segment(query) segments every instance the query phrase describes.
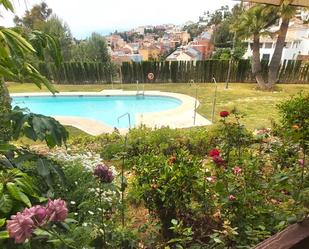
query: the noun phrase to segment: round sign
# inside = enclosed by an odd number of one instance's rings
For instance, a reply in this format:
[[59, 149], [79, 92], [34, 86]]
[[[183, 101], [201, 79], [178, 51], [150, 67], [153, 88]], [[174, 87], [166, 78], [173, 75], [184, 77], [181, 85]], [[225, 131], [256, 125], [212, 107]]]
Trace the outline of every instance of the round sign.
[[152, 73], [148, 73], [147, 77], [149, 80], [153, 80], [154, 78], [154, 74]]

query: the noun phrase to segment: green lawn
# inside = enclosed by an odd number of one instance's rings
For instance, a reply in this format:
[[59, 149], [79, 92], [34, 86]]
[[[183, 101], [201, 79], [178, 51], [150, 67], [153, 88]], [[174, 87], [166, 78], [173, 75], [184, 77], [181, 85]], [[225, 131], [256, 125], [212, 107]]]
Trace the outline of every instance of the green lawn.
[[[278, 90], [274, 92], [263, 92], [255, 89], [256, 85], [255, 84], [233, 83], [227, 91], [224, 83], [218, 83], [218, 91], [216, 113], [222, 110], [230, 110], [235, 107], [245, 115], [243, 122], [251, 129], [265, 127], [269, 127], [271, 119], [278, 120], [278, 113], [276, 107], [277, 104], [295, 94], [301, 91], [309, 92], [309, 85], [282, 84], [278, 85]], [[197, 97], [200, 102], [198, 112], [210, 120], [211, 116], [214, 91], [214, 84], [207, 83], [192, 85], [187, 84], [189, 83], [169, 83], [167, 84], [144, 84], [145, 90], [157, 90], [187, 94], [194, 97], [197, 89]], [[118, 83], [113, 85], [109, 84], [93, 85], [55, 85], [55, 88], [59, 91], [100, 91], [106, 89], [118, 89], [122, 88], [125, 90], [136, 90], [136, 84], [126, 84], [122, 85]], [[46, 91], [46, 89], [38, 89], [34, 84], [27, 84], [9, 83], [8, 88], [11, 93], [23, 92]], [[143, 86], [140, 83], [140, 88]]]

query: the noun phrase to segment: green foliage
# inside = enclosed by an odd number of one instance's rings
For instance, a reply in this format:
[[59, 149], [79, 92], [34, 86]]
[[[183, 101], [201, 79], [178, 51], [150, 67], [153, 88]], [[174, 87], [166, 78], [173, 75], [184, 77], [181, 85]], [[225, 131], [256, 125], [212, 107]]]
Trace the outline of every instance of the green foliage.
[[278, 106], [281, 116], [281, 120], [282, 128], [286, 132], [286, 136], [290, 139], [299, 144], [307, 150], [308, 146], [309, 138], [309, 93], [301, 94], [295, 96], [289, 100], [284, 102]]
[[146, 207], [156, 216], [160, 219], [162, 228], [162, 236], [166, 239], [170, 239], [174, 237], [173, 232], [170, 228], [172, 225], [172, 220], [183, 213], [185, 213], [190, 210], [192, 203], [201, 197], [201, 185], [198, 180], [200, 179], [202, 172], [197, 160], [191, 156], [187, 151], [179, 150], [175, 155], [168, 157], [162, 155], [150, 154], [144, 155], [137, 158], [134, 167], [135, 176], [133, 184], [133, 188], [136, 196], [144, 201]]
[[73, 46], [72, 56], [74, 61], [93, 62], [110, 63], [110, 57], [107, 50], [107, 45], [104, 37], [96, 33], [93, 33], [86, 41], [82, 41], [79, 43]]
[[28, 113], [30, 114], [24, 113], [23, 114], [22, 110], [17, 107], [15, 107], [13, 111], [11, 116], [11, 120], [13, 128], [13, 138], [16, 139], [22, 136], [25, 136], [35, 141], [37, 140], [44, 141], [49, 147], [53, 147], [57, 145], [60, 146], [65, 143], [68, 137], [68, 133], [62, 125], [57, 121], [53, 118], [38, 114]]
[[40, 3], [42, 4], [37, 4], [32, 7], [31, 9], [26, 11], [25, 15], [21, 18], [17, 16], [15, 16], [14, 21], [17, 26], [21, 26], [25, 27], [29, 29], [38, 29], [40, 30], [48, 18], [52, 13], [52, 9], [48, 8], [47, 4], [44, 2]]
[[18, 211], [22, 207], [31, 207], [31, 201], [30, 199], [38, 201], [39, 199], [38, 191], [33, 182], [31, 177], [17, 169], [5, 169], [7, 170], [2, 169], [0, 172], [0, 211], [1, 217], [8, 217], [11, 212]]

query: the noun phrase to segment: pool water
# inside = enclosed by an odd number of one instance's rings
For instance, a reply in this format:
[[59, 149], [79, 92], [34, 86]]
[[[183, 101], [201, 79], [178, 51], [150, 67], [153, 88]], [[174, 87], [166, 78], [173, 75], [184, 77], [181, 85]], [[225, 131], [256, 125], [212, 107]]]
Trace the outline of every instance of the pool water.
[[13, 106], [17, 106], [29, 109], [31, 112], [41, 114], [48, 116], [73, 116], [92, 119], [106, 124], [113, 127], [122, 128], [129, 127], [128, 117], [121, 118], [118, 123], [118, 117], [126, 113], [130, 113], [131, 123], [132, 127], [135, 123], [135, 114], [141, 114], [147, 112], [157, 112], [175, 108], [181, 105], [182, 101], [176, 98], [159, 96], [130, 96], [125, 96], [41, 96], [13, 97]]

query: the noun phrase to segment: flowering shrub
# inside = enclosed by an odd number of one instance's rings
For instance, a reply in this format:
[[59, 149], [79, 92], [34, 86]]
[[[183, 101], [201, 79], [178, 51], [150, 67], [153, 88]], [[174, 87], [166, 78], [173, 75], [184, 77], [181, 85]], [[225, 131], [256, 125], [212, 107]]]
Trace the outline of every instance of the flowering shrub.
[[14, 239], [16, 243], [23, 243], [33, 235], [34, 229], [48, 225], [51, 222], [59, 222], [63, 221], [67, 218], [68, 212], [66, 202], [60, 199], [55, 200], [49, 200], [46, 207], [40, 205], [29, 208], [24, 209], [22, 212], [18, 212], [16, 215], [12, 215], [10, 220], [7, 220], [7, 228], [9, 235], [9, 237]]
[[191, 207], [191, 202], [200, 198], [202, 194], [202, 187], [199, 183], [199, 179], [201, 179], [202, 173], [200, 166], [197, 160], [189, 155], [187, 151], [180, 150], [172, 159], [165, 156], [152, 154], [141, 156], [137, 159], [134, 169], [136, 176], [133, 183], [135, 195], [139, 196], [144, 202], [146, 206], [153, 215], [154, 216], [160, 219], [161, 231], [164, 238], [168, 240], [173, 237], [173, 232], [170, 228], [172, 225], [172, 220], [178, 218], [183, 214], [190, 211]]

